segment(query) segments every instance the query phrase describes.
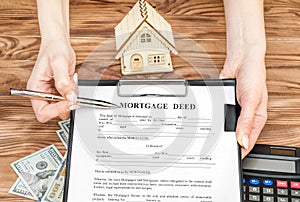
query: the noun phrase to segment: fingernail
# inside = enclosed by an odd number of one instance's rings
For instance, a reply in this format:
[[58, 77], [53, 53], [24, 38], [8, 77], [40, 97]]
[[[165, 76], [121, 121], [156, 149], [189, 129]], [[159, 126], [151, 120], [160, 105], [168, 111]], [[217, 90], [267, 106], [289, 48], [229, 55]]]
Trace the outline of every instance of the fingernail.
[[74, 73], [73, 78], [73, 80], [77, 86], [78, 83], [78, 74], [76, 73]]
[[71, 93], [66, 95], [66, 97], [70, 102], [75, 103], [77, 102], [77, 94], [74, 92]]
[[249, 147], [249, 140], [247, 136], [243, 136], [242, 139], [242, 146], [247, 150]]
[[71, 110], [76, 110], [80, 108], [80, 106], [78, 105], [72, 105], [68, 108]]

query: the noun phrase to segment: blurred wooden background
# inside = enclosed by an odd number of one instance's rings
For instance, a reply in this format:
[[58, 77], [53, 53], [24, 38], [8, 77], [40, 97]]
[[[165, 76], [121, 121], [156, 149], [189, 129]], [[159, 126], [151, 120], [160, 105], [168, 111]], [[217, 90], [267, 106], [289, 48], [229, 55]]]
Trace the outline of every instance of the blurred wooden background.
[[[10, 187], [17, 177], [10, 167], [10, 163], [34, 152], [51, 144], [55, 144], [63, 152], [63, 146], [54, 131], [60, 128], [57, 124], [59, 119], [52, 120], [48, 123], [42, 125], [36, 121], [29, 100], [23, 98], [8, 96], [9, 87], [25, 88], [39, 50], [40, 40], [35, 0], [0, 0], [0, 166], [0, 201], [29, 201], [7, 193]], [[269, 103], [268, 107], [269, 119], [258, 142], [277, 145], [295, 146], [300, 147], [300, 14], [300, 0], [265, 0], [265, 20], [268, 46], [266, 59], [268, 92], [269, 90]], [[215, 67], [220, 70], [225, 60], [226, 40], [224, 12], [222, 0], [193, 0], [189, 1], [181, 0], [147, 0], [151, 5], [155, 7], [172, 26], [174, 32], [190, 38], [202, 47], [208, 53], [203, 58], [199, 58], [199, 66], [207, 71], [206, 77], [217, 77], [217, 70], [210, 70]], [[107, 52], [114, 51], [114, 47], [101, 44], [105, 42], [110, 42], [114, 35], [114, 28], [137, 1], [135, 0], [71, 0], [70, 7], [70, 19], [71, 41], [77, 55], [77, 67], [84, 66], [87, 70], [111, 57], [97, 53], [97, 47], [108, 48]], [[179, 58], [175, 59], [174, 65], [177, 72], [187, 78], [197, 78], [198, 74], [185, 67], [186, 63]], [[115, 61], [105, 73], [105, 79], [116, 79], [120, 78], [119, 62]], [[83, 72], [82, 77], [89, 77]], [[156, 75], [161, 78], [165, 75]], [[211, 67], [211, 59], [214, 65]]]

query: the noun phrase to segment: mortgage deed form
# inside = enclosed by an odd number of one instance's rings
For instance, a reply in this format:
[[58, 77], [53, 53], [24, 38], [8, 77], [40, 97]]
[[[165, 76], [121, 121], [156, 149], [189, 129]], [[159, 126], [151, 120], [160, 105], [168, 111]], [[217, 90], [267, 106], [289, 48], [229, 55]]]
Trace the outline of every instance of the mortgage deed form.
[[[225, 104], [236, 105], [235, 90], [235, 85], [215, 85], [208, 82], [207, 85], [187, 85], [185, 96], [156, 96], [154, 94], [173, 91], [164, 85], [136, 86], [134, 92], [140, 96], [121, 96], [117, 85], [105, 85], [93, 86], [87, 85], [79, 86], [80, 97], [85, 97], [104, 100], [117, 104], [121, 108], [111, 109], [101, 109], [82, 107], [73, 113], [71, 138], [69, 146], [68, 167], [65, 189], [64, 201], [74, 202], [113, 201], [136, 202], [241, 202], [240, 177], [240, 155], [234, 131], [224, 131]], [[149, 92], [146, 96], [144, 91]]]

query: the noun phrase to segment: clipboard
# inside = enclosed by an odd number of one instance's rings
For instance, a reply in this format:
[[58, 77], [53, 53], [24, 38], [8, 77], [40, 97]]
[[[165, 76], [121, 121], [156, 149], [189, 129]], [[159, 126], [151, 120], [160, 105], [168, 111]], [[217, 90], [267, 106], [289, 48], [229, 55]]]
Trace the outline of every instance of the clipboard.
[[[184, 97], [188, 94], [187, 90], [188, 86], [202, 86], [215, 87], [226, 86], [235, 87], [236, 83], [234, 79], [225, 79], [221, 80], [215, 79], [217, 80], [119, 80], [106, 80], [96, 81], [84, 80], [80, 80], [78, 84], [80, 86], [116, 86], [118, 90], [118, 96], [123, 97]], [[64, 193], [63, 201], [66, 202], [68, 201], [68, 197], [71, 167], [72, 150], [74, 130], [74, 124], [76, 115], [76, 111], [71, 111], [71, 122], [69, 142], [67, 159], [66, 166], [66, 171]], [[234, 132], [236, 128], [237, 119], [239, 115], [240, 108], [235, 99], [235, 105], [231, 104], [224, 104], [224, 131], [229, 132]], [[241, 156], [241, 151], [239, 146], [237, 142], [236, 145], [238, 152], [238, 172], [236, 174], [240, 180], [239, 182], [240, 192], [239, 200], [242, 201], [242, 180]], [[149, 93], [144, 91], [136, 91], [141, 85], [146, 86], [153, 88], [153, 86], [162, 86], [167, 87], [167, 91], [160, 92], [154, 93], [153, 92]], [[205, 142], [208, 147], [213, 144], [209, 139]], [[203, 148], [205, 151], [205, 145]]]

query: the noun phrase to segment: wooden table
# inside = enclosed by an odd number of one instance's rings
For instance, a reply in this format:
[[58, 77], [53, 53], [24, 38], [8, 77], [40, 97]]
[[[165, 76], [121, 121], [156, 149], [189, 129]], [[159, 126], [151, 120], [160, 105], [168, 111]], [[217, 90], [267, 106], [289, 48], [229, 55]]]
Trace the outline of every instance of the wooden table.
[[[29, 201], [7, 193], [10, 187], [17, 178], [10, 166], [11, 162], [30, 154], [51, 144], [55, 144], [61, 152], [64, 148], [55, 132], [60, 127], [56, 124], [60, 119], [55, 119], [45, 124], [38, 123], [35, 118], [29, 100], [8, 95], [9, 87], [25, 88], [33, 66], [37, 57], [40, 41], [35, 0], [1, 0], [0, 7], [0, 119], [0, 201]], [[265, 15], [267, 39], [268, 44], [266, 60], [269, 97], [268, 111], [269, 115], [268, 121], [258, 141], [260, 143], [300, 147], [300, 17], [300, 0], [265, 0]], [[158, 10], [173, 27], [173, 31], [190, 38], [205, 49], [218, 71], [221, 69], [225, 59], [226, 42], [225, 37], [225, 24], [222, 0], [193, 0], [189, 1], [181, 0], [176, 1], [156, 0], [148, 0]], [[72, 0], [70, 8], [71, 41], [77, 55], [77, 67], [90, 65], [86, 62], [90, 53], [102, 43], [114, 37], [114, 28], [134, 4], [136, 0], [111, 1]], [[198, 78], [189, 68], [185, 68], [185, 62], [175, 58], [175, 68], [177, 72], [186, 78]], [[103, 75], [103, 79], [120, 79], [120, 64], [117, 60]], [[102, 55], [89, 59], [91, 67], [106, 58]], [[206, 77], [217, 77], [217, 73], [211, 73], [208, 67]], [[205, 68], [207, 61], [202, 58], [199, 65]], [[166, 75], [158, 75], [159, 78]], [[109, 51], [114, 51], [111, 47]]]

